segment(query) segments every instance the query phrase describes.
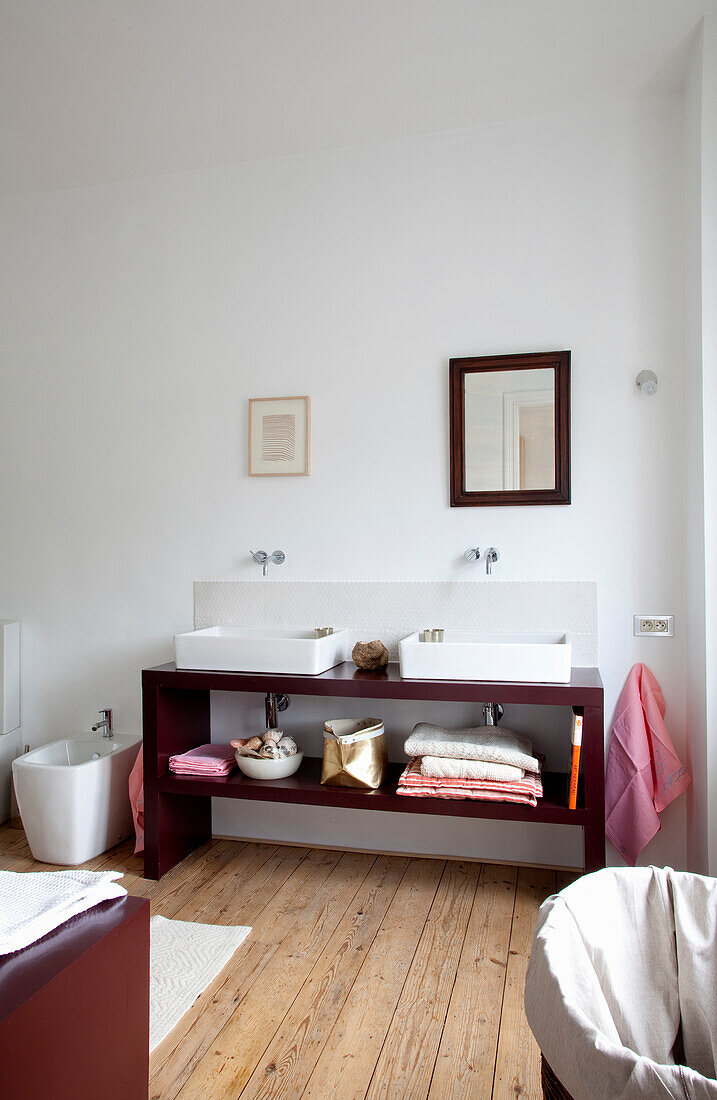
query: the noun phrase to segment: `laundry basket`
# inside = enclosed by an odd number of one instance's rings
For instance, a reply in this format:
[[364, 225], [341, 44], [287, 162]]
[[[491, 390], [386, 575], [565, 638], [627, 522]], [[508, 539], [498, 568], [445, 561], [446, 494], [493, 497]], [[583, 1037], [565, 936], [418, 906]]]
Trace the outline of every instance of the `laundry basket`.
[[566, 1091], [543, 1056], [541, 1059], [541, 1082], [544, 1100], [574, 1100], [567, 1091]]
[[652, 867], [607, 869], [583, 877], [546, 901], [541, 908], [525, 985], [525, 1012], [541, 1051], [543, 1096], [552, 1100], [607, 1100], [662, 1097], [677, 1100], [717, 1100], [717, 980], [717, 879]]

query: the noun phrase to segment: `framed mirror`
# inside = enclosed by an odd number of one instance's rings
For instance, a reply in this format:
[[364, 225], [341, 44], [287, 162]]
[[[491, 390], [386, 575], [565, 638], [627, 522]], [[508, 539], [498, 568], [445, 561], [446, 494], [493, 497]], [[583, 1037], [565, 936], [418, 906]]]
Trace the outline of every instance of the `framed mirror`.
[[450, 390], [451, 506], [570, 504], [570, 351], [450, 359]]

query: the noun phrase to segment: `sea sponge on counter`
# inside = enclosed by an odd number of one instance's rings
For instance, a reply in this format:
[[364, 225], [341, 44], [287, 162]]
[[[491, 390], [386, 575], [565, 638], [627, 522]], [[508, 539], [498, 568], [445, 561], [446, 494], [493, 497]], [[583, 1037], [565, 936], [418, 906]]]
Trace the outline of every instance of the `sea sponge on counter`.
[[384, 644], [379, 640], [375, 640], [367, 643], [363, 642], [357, 642], [352, 651], [352, 658], [355, 664], [361, 669], [374, 670], [387, 665], [388, 661], [388, 651]]

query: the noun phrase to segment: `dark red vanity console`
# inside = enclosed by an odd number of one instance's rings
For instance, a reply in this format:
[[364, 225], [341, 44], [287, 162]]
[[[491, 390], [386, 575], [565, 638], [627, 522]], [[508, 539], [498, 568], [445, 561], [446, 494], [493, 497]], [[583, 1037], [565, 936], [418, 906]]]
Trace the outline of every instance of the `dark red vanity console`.
[[[263, 801], [475, 818], [486, 818], [582, 826], [584, 834], [584, 869], [591, 872], [605, 865], [603, 686], [597, 668], [574, 668], [569, 684], [548, 684], [402, 679], [397, 664], [375, 672], [360, 671], [348, 662], [317, 676], [177, 670], [173, 662], [142, 672], [145, 806], [145, 877], [158, 879], [211, 836], [211, 797], [233, 797]], [[211, 690], [331, 697], [486, 703], [494, 702], [571, 707], [584, 715], [581, 764], [582, 777], [577, 810], [567, 809], [566, 773], [544, 773], [544, 796], [535, 807], [496, 802], [464, 801], [399, 796], [394, 792], [403, 765], [393, 765], [386, 783], [377, 792], [320, 785], [320, 760], [305, 758], [299, 771], [290, 778], [273, 781], [252, 780], [238, 773], [225, 778], [179, 777], [168, 772], [168, 757], [210, 741], [210, 694]]]

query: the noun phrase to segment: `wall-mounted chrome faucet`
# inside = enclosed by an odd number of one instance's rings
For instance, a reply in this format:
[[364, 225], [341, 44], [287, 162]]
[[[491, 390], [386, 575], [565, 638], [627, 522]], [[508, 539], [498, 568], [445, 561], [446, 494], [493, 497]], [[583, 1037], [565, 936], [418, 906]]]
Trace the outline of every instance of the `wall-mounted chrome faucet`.
[[490, 575], [492, 572], [492, 565], [498, 561], [500, 556], [499, 552], [496, 547], [491, 547], [485, 552], [486, 574]]
[[[492, 572], [492, 567], [499, 559], [500, 555], [498, 549], [494, 547], [490, 547], [485, 551], [484, 558], [486, 565], [486, 574], [490, 575]], [[477, 562], [482, 555], [479, 547], [465, 549], [464, 556], [465, 560], [470, 563]]]
[[113, 738], [113, 729], [112, 708], [104, 708], [99, 711], [102, 719], [91, 727], [92, 732], [99, 732], [100, 729], [103, 729], [103, 738], [108, 739]]
[[286, 710], [290, 704], [290, 696], [283, 694], [267, 693], [265, 697], [265, 707], [266, 729], [278, 729], [278, 713]]
[[262, 566], [262, 576], [268, 576], [268, 563], [272, 562], [277, 565], [283, 564], [285, 560], [285, 553], [279, 549], [270, 554], [263, 550], [257, 551], [250, 551], [253, 561]]

